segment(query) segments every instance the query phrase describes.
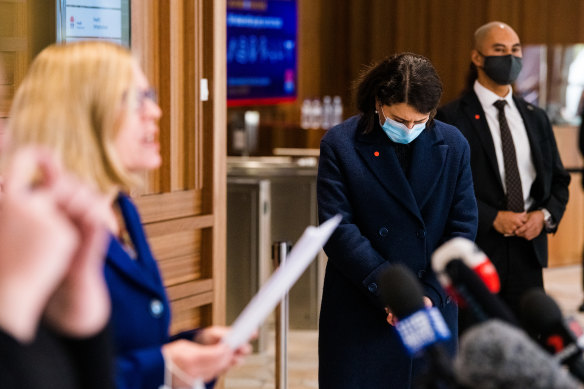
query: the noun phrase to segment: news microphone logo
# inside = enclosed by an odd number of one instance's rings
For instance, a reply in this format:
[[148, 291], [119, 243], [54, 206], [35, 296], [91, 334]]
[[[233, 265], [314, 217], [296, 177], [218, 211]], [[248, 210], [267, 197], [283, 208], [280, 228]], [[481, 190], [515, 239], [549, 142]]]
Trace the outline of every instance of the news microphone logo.
[[403, 319], [398, 321], [395, 327], [409, 355], [414, 355], [428, 346], [441, 341], [445, 341], [451, 338], [451, 333], [440, 312], [437, 308], [433, 307], [418, 311]]

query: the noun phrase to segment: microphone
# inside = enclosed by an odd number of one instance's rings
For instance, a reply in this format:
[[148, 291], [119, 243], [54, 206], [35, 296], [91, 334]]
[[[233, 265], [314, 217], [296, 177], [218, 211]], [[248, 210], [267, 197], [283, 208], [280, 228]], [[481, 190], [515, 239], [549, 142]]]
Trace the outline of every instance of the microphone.
[[520, 330], [499, 320], [490, 320], [470, 328], [460, 339], [459, 353], [454, 362], [454, 367], [458, 381], [467, 387], [477, 389], [507, 388], [558, 389], [573, 389], [580, 388], [579, 384], [551, 357]]
[[521, 319], [527, 332], [547, 350], [558, 362], [568, 366], [570, 372], [582, 382], [584, 382], [584, 361], [582, 358], [582, 349], [578, 342], [578, 336], [574, 333], [582, 333], [581, 329], [575, 321], [569, 322], [563, 318], [561, 311], [556, 302], [541, 289], [534, 288], [527, 291], [521, 298], [520, 306], [521, 312]]
[[[475, 257], [474, 262], [480, 257], [482, 258], [479, 267], [486, 269], [493, 265], [485, 265], [485, 259], [474, 243], [462, 238], [454, 238], [437, 249], [432, 257], [432, 265], [439, 281], [449, 294], [456, 299], [460, 307], [468, 309], [476, 321], [482, 322], [492, 318], [497, 318], [517, 326], [517, 321], [507, 306], [495, 295], [491, 291], [475, 271], [471, 270], [460, 257], [468, 258]], [[494, 277], [490, 274], [490, 278], [492, 287], [499, 284], [493, 282]], [[488, 274], [492, 273], [489, 269]]]
[[398, 320], [395, 327], [410, 357], [427, 354], [429, 362], [426, 373], [418, 377], [417, 387], [426, 388], [457, 387], [456, 381], [450, 359], [440, 343], [451, 338], [451, 333], [439, 310], [435, 307], [429, 308], [425, 307], [423, 290], [417, 279], [408, 268], [400, 264], [390, 266], [380, 277], [379, 282], [380, 298], [384, 305], [389, 307]]
[[438, 273], [438, 269], [444, 269], [447, 263], [451, 260], [456, 258], [461, 260], [470, 268], [475, 272], [487, 287], [491, 293], [498, 293], [500, 290], [500, 281], [496, 269], [488, 257], [473, 241], [460, 237], [455, 237], [441, 245], [434, 253], [432, 257], [432, 262], [434, 270]]

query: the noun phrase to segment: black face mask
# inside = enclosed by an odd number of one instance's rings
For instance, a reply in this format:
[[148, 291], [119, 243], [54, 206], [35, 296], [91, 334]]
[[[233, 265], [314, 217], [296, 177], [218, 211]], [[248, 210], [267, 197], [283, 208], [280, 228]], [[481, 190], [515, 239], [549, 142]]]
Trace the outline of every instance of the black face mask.
[[522, 58], [513, 55], [495, 56], [485, 56], [481, 54], [484, 58], [484, 63], [483, 68], [488, 77], [500, 85], [508, 85], [514, 82], [517, 78], [522, 68]]

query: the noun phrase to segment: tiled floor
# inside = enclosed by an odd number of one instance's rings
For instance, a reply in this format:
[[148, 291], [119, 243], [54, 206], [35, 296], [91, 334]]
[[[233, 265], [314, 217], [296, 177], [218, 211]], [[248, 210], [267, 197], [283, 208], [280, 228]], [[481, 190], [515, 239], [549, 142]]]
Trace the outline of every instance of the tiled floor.
[[[317, 373], [317, 331], [291, 331], [288, 342], [288, 389], [311, 389], [318, 388]], [[584, 314], [577, 312], [578, 307], [583, 299], [581, 272], [581, 266], [570, 266], [548, 269], [544, 270], [544, 280], [547, 292], [561, 307], [565, 316], [576, 316], [580, 324], [584, 326]], [[274, 389], [274, 347], [272, 342], [265, 353], [250, 355], [243, 365], [232, 369], [225, 378], [225, 389]]]

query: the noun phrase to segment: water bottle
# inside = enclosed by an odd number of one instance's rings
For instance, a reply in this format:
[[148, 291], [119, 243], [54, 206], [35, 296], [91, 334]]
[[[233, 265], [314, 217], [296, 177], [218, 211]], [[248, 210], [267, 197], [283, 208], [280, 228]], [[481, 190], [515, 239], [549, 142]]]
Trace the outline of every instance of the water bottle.
[[320, 99], [316, 98], [312, 100], [311, 107], [311, 124], [310, 128], [313, 129], [318, 129], [321, 127], [322, 121], [322, 105]]
[[305, 129], [309, 129], [311, 126], [312, 121], [311, 116], [312, 109], [311, 102], [309, 99], [304, 99], [301, 108], [301, 115], [300, 124], [301, 128]]
[[321, 127], [326, 130], [327, 129], [328, 129], [332, 126], [333, 116], [333, 109], [332, 100], [330, 96], [324, 96], [323, 101], [323, 110], [322, 123]]
[[341, 123], [343, 119], [343, 108], [340, 96], [335, 96], [333, 100], [333, 118], [331, 124], [331, 126], [333, 126]]

